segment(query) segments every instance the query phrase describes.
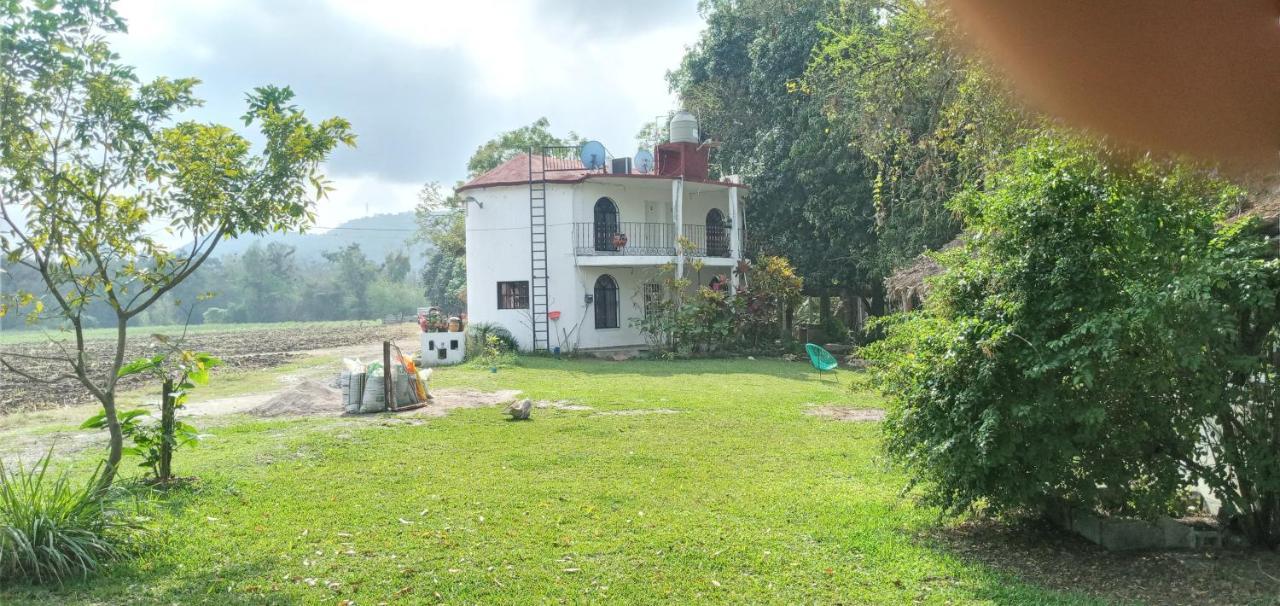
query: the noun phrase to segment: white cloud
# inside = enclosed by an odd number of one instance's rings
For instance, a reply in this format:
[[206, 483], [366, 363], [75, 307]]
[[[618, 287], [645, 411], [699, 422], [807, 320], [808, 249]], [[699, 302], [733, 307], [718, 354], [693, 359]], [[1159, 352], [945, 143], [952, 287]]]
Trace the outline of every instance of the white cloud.
[[320, 206], [319, 225], [334, 225], [370, 213], [412, 209], [419, 184], [432, 179], [449, 184], [464, 176], [466, 159], [477, 146], [499, 133], [548, 116], [556, 133], [574, 132], [601, 141], [618, 156], [634, 152], [634, 134], [642, 124], [674, 107], [675, 99], [667, 90], [665, 71], [677, 67], [686, 46], [694, 42], [702, 25], [691, 0], [653, 0], [645, 4], [603, 5], [591, 0], [120, 0], [117, 7], [129, 23], [129, 35], [113, 37], [113, 45], [144, 77], [193, 75], [205, 81], [198, 93], [209, 102], [189, 117], [236, 125], [245, 91], [267, 82], [293, 86], [310, 116], [342, 115], [353, 121], [360, 147], [335, 153], [328, 172], [338, 190]]
[[337, 226], [344, 221], [370, 215], [402, 212], [412, 210], [417, 202], [417, 194], [423, 184], [391, 181], [374, 175], [330, 177], [335, 190], [318, 203], [316, 225], [320, 228]]

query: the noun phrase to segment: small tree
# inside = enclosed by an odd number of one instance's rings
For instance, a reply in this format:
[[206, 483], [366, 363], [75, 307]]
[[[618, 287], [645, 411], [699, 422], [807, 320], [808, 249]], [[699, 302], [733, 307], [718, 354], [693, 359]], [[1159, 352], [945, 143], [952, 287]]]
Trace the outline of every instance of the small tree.
[[741, 333], [745, 341], [758, 349], [762, 340], [770, 342], [779, 335], [787, 337], [786, 313], [802, 300], [803, 279], [797, 275], [794, 268], [786, 258], [775, 256], [764, 256], [756, 263], [738, 269], [746, 278], [746, 285], [742, 290], [744, 312], [741, 321]]
[[[177, 413], [184, 405], [191, 389], [208, 382], [210, 369], [221, 364], [220, 360], [206, 353], [181, 349], [181, 340], [163, 353], [133, 361], [122, 367], [118, 373], [121, 378], [136, 374], [150, 374], [161, 382], [160, 417], [153, 423], [144, 422], [150, 415], [146, 409], [132, 410], [119, 415], [123, 435], [135, 444], [125, 450], [126, 454], [140, 455], [143, 460], [141, 466], [149, 468], [156, 483], [163, 485], [173, 480], [172, 463], [174, 451], [184, 446], [196, 444], [199, 436], [196, 428], [177, 419]], [[102, 411], [84, 422], [82, 428], [100, 429], [106, 426], [106, 412]], [[154, 336], [167, 345], [168, 339], [162, 335]]]
[[[32, 320], [50, 313], [67, 321], [71, 338], [57, 341], [61, 354], [44, 360], [65, 363], [65, 371], [53, 376], [35, 376], [21, 367], [24, 356], [7, 353], [0, 360], [6, 370], [34, 381], [76, 380], [102, 405], [111, 444], [100, 483], [103, 490], [112, 483], [123, 452], [123, 438], [116, 406], [116, 387], [125, 359], [129, 323], [198, 269], [223, 238], [304, 228], [314, 220], [314, 204], [329, 188], [318, 167], [338, 145], [355, 145], [349, 122], [337, 117], [313, 123], [293, 103], [291, 89], [265, 85], [248, 94], [244, 125], [258, 125], [264, 144], [261, 154], [252, 154], [250, 142], [226, 126], [193, 122], [171, 123], [175, 115], [200, 103], [193, 93], [198, 80], [159, 78], [143, 84], [106, 44], [104, 35], [126, 29], [110, 2], [69, 0], [34, 3], [0, 3], [0, 215], [6, 229], [0, 241], [5, 263], [22, 265], [40, 276], [42, 289], [5, 294], [0, 314], [25, 309]], [[89, 305], [106, 301], [116, 328], [115, 347], [106, 359], [93, 360], [87, 352], [84, 332]]]

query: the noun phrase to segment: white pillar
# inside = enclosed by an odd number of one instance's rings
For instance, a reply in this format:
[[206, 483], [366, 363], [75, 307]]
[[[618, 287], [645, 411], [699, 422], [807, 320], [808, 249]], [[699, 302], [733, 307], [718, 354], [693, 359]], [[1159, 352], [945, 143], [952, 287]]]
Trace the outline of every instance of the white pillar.
[[675, 226], [677, 253], [676, 278], [682, 278], [684, 271], [684, 252], [681, 242], [683, 238], [683, 179], [673, 179], [672, 184], [672, 193], [673, 215]]
[[738, 192], [738, 187], [730, 187], [728, 191], [729, 199], [729, 213], [731, 225], [730, 242], [730, 258], [734, 261], [735, 265], [730, 271], [732, 292], [736, 292], [738, 287], [739, 277], [736, 272], [736, 262], [741, 256], [741, 244], [740, 240], [741, 226], [741, 220], [739, 215]]

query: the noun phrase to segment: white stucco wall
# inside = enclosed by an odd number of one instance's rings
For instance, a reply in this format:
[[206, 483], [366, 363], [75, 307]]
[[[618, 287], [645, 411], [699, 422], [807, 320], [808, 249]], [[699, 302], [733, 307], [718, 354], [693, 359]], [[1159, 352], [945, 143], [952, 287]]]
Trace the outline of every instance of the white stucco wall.
[[[576, 184], [547, 183], [547, 218], [549, 285], [548, 311], [559, 311], [562, 317], [549, 323], [551, 346], [563, 349], [640, 346], [646, 341], [631, 322], [643, 314], [643, 283], [660, 282], [659, 267], [670, 258], [606, 257], [575, 257], [573, 223], [591, 223], [597, 199], [608, 196], [618, 207], [620, 223], [673, 222], [670, 180], [631, 180], [589, 181]], [[532, 347], [531, 310], [497, 310], [497, 283], [504, 281], [530, 281], [529, 190], [527, 185], [471, 189], [463, 193], [481, 204], [467, 203], [467, 306], [469, 322], [489, 322], [502, 325], [512, 332], [523, 350]], [[613, 277], [619, 286], [619, 328], [595, 329], [593, 307], [585, 304], [585, 295], [593, 293], [595, 280], [604, 273]], [[729, 217], [728, 193], [724, 187], [704, 186], [686, 188], [684, 223], [703, 224], [708, 210], [714, 206]], [[715, 273], [727, 274], [732, 261], [720, 258], [717, 267], [703, 268], [693, 283], [705, 285]]]

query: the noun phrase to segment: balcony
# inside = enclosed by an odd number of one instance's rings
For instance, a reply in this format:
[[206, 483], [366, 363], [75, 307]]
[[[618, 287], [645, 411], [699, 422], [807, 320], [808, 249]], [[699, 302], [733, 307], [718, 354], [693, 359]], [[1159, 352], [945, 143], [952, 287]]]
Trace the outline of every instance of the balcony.
[[[574, 251], [576, 255], [591, 257], [672, 257], [676, 256], [676, 225], [669, 223], [638, 223], [634, 222], [602, 223], [581, 222], [573, 224]], [[684, 236], [692, 246], [684, 251], [687, 256], [730, 259], [730, 231], [729, 227], [686, 224], [682, 227]]]

